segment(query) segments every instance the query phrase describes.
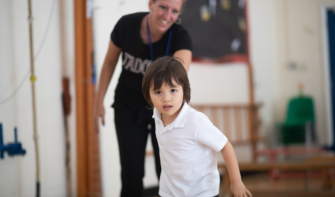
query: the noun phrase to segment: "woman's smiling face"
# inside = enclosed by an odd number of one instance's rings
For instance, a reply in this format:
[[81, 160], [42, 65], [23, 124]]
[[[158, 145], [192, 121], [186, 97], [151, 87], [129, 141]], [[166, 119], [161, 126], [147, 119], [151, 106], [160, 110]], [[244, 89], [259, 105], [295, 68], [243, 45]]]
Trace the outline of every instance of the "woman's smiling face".
[[154, 29], [163, 33], [167, 31], [173, 24], [178, 18], [179, 15], [182, 8], [183, 0], [159, 0], [153, 1], [155, 0], [150, 0], [149, 3], [149, 7], [151, 15], [149, 21], [150, 19], [150, 25], [152, 25]]

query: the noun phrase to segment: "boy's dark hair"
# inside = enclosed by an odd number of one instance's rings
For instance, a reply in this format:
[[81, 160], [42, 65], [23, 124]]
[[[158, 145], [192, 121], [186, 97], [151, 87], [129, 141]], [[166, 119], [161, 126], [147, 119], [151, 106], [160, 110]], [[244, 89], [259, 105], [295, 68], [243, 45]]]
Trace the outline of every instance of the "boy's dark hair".
[[157, 59], [149, 66], [145, 72], [142, 83], [142, 90], [144, 97], [149, 104], [153, 106], [150, 96], [150, 89], [153, 84], [155, 90], [160, 88], [164, 82], [169, 86], [173, 87], [172, 78], [178, 84], [182, 86], [183, 90], [183, 98], [188, 104], [190, 100], [190, 85], [186, 70], [185, 69], [181, 62], [182, 59], [174, 57], [165, 56]]

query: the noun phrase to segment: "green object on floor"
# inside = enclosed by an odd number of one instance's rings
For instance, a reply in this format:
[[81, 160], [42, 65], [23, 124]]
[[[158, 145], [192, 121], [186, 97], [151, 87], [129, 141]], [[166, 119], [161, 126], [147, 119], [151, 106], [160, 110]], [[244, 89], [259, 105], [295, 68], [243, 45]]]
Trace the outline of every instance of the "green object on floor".
[[308, 123], [311, 128], [311, 138], [315, 140], [315, 128], [314, 130], [315, 122], [314, 108], [313, 99], [310, 97], [301, 95], [291, 99], [288, 104], [287, 110], [287, 114], [285, 122], [277, 125], [279, 141], [284, 145], [293, 144], [300, 144], [305, 143], [306, 135], [306, 127]]

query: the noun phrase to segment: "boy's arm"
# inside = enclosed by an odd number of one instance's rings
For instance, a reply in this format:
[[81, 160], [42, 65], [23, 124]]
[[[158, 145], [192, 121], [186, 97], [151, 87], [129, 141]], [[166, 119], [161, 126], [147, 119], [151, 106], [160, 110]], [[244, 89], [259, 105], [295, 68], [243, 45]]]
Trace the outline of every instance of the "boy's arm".
[[229, 175], [231, 183], [231, 190], [235, 197], [246, 196], [252, 196], [250, 192], [246, 189], [241, 179], [241, 177], [239, 169], [238, 164], [235, 153], [233, 147], [229, 141], [228, 140], [226, 144], [221, 151], [222, 157], [223, 157], [228, 170]]

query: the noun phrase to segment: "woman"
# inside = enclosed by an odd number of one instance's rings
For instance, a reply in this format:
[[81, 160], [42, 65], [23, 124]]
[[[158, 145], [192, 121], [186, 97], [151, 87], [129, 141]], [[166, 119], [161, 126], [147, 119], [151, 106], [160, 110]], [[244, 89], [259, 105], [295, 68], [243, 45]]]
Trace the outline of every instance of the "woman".
[[122, 51], [122, 71], [115, 92], [115, 100], [113, 105], [115, 116], [115, 123], [120, 152], [122, 188], [121, 193], [122, 197], [136, 196], [141, 196], [143, 188], [144, 167], [145, 149], [148, 135], [150, 132], [154, 152], [157, 176], [159, 177], [161, 171], [158, 146], [155, 134], [155, 125], [152, 116], [153, 112], [149, 105], [145, 100], [143, 95], [141, 86], [144, 72], [151, 62], [160, 57], [168, 55], [181, 58], [187, 71], [191, 61], [191, 48], [192, 46], [190, 37], [186, 30], [176, 23], [181, 22], [178, 18], [185, 0], [149, 0], [149, 7], [150, 13], [136, 13], [124, 16], [119, 20], [111, 34], [111, 39], [101, 72], [98, 90], [95, 105], [95, 128], [97, 131], [99, 118], [101, 118], [103, 126], [105, 122], [104, 117], [105, 111], [103, 105], [103, 100], [108, 86], [112, 76], [120, 54]]

